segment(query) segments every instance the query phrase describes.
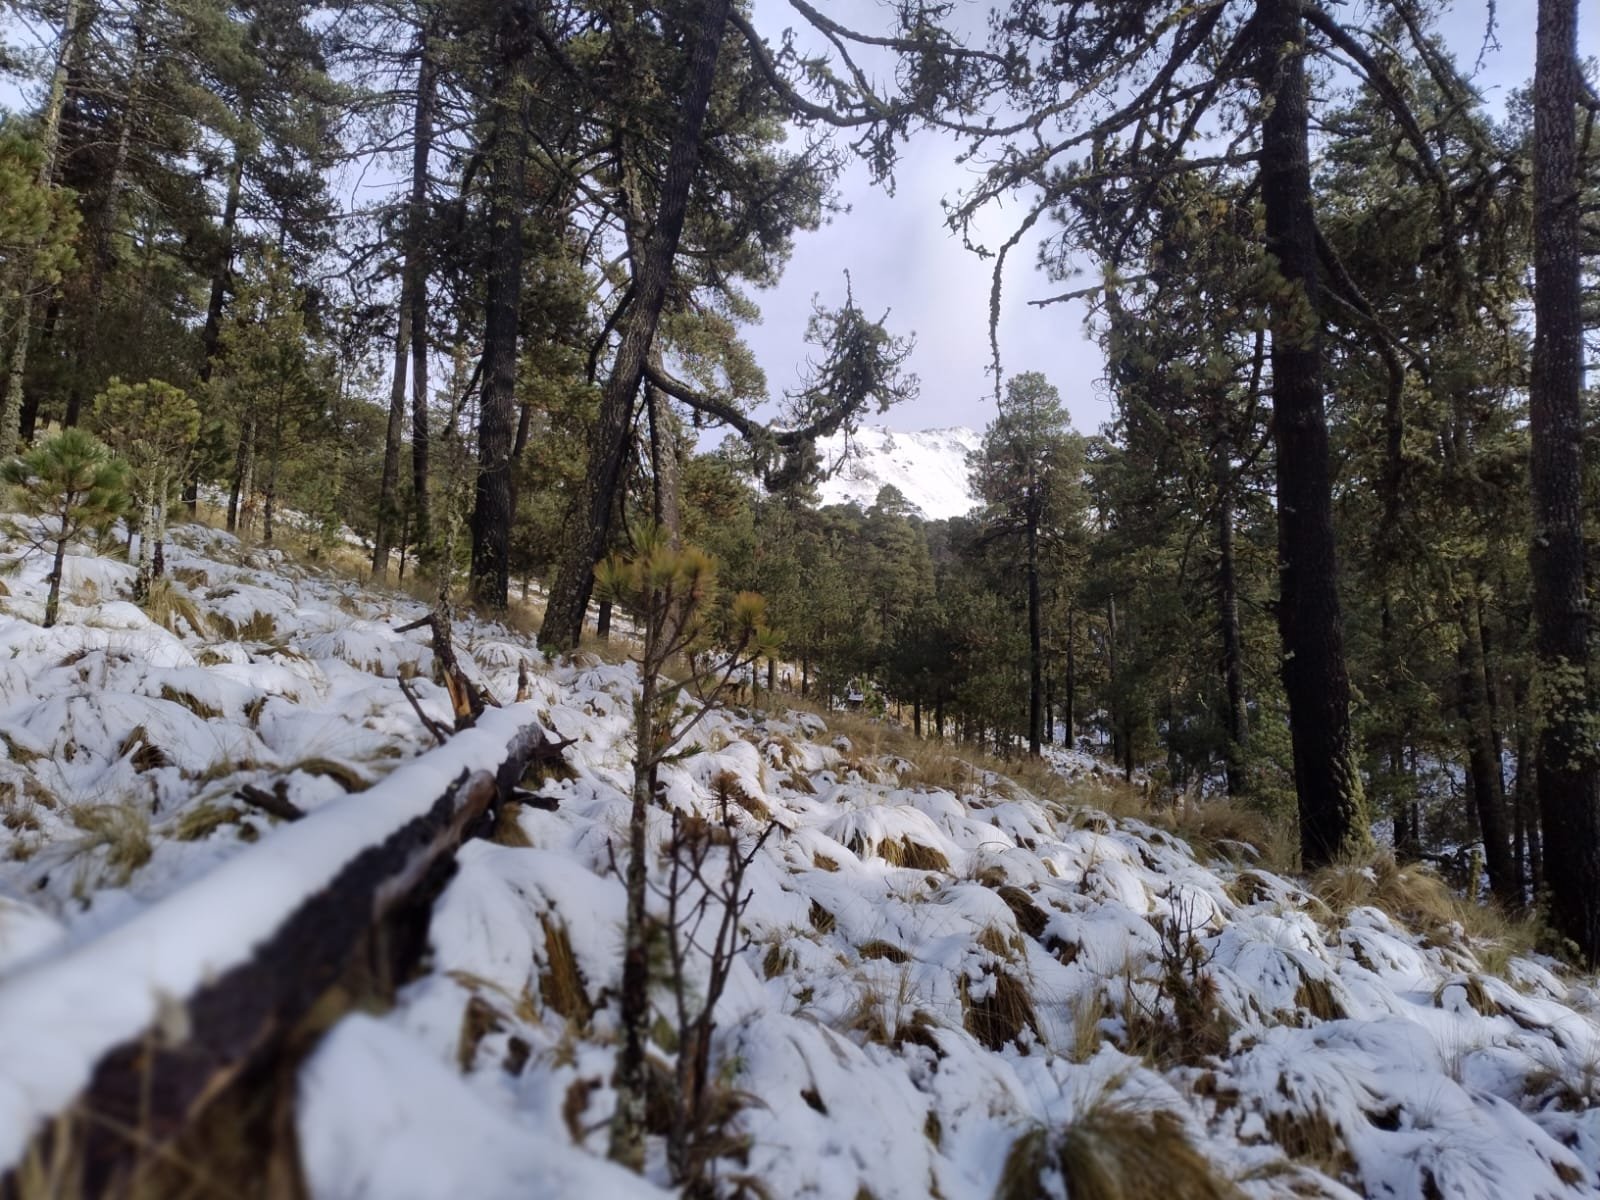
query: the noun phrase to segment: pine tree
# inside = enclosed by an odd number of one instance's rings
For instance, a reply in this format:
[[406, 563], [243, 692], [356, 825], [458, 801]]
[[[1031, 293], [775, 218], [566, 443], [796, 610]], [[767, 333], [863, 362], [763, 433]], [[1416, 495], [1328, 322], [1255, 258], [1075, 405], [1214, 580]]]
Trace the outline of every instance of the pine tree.
[[3, 479], [19, 489], [25, 510], [44, 518], [43, 539], [54, 546], [43, 625], [49, 629], [58, 618], [65, 556], [70, 543], [110, 525], [127, 509], [126, 466], [112, 457], [108, 448], [80, 429], [67, 429], [42, 442], [20, 458], [10, 460], [3, 468]]
[[128, 495], [138, 514], [139, 545], [134, 599], [144, 601], [152, 580], [163, 575], [168, 503], [188, 475], [190, 458], [200, 427], [200, 411], [185, 391], [155, 379], [131, 385], [114, 378], [94, 400], [93, 425], [105, 442], [118, 448], [118, 457], [128, 465]]

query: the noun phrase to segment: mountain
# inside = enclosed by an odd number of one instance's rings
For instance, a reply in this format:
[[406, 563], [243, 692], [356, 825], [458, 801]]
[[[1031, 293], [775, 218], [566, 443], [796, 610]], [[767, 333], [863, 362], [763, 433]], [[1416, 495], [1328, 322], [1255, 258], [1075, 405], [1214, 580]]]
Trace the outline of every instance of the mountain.
[[966, 453], [978, 448], [982, 434], [963, 426], [912, 432], [897, 432], [882, 426], [864, 426], [849, 438], [848, 453], [843, 433], [818, 441], [823, 463], [838, 470], [818, 487], [823, 504], [855, 502], [863, 508], [871, 507], [883, 485], [893, 485], [927, 518], [937, 520], [966, 514], [977, 502], [968, 487]]

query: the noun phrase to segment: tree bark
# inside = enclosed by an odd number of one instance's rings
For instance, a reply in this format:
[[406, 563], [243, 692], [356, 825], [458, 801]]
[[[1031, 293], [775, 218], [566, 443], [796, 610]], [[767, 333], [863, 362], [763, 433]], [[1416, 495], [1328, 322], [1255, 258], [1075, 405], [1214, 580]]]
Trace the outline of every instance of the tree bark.
[[635, 708], [635, 751], [628, 844], [629, 856], [625, 879], [626, 912], [619, 1010], [622, 1044], [618, 1051], [614, 1083], [619, 1098], [610, 1129], [609, 1158], [637, 1171], [642, 1171], [644, 1160], [645, 1108], [644, 1044], [649, 1008], [648, 952], [646, 914], [648, 871], [647, 844], [647, 811], [654, 795], [654, 720], [657, 684], [652, 637], [645, 649], [640, 695]]
[[1530, 552], [1537, 653], [1535, 713], [1539, 737], [1537, 787], [1544, 832], [1545, 866], [1553, 925], [1592, 963], [1600, 959], [1600, 800], [1590, 724], [1594, 712], [1589, 675], [1583, 527], [1582, 299], [1580, 273], [1580, 203], [1575, 116], [1581, 85], [1577, 56], [1577, 0], [1539, 0], [1534, 105], [1535, 336], [1530, 397], [1533, 534]]
[[642, 260], [636, 265], [634, 299], [624, 319], [618, 353], [602, 394], [600, 412], [565, 554], [555, 576], [539, 638], [541, 644], [565, 651], [577, 645], [593, 582], [593, 567], [604, 551], [615, 494], [629, 440], [635, 402], [660, 317], [687, 212], [690, 191], [699, 163], [701, 135], [715, 78], [718, 56], [732, 0], [706, 0], [686, 71], [679, 128], [674, 135], [662, 181], [658, 213]]
[[1243, 644], [1240, 620], [1234, 537], [1234, 514], [1232, 496], [1225, 491], [1219, 499], [1218, 530], [1218, 617], [1222, 651], [1221, 664], [1226, 702], [1226, 731], [1227, 737], [1225, 775], [1228, 796], [1238, 798], [1247, 791], [1244, 756], [1248, 735], [1248, 720], [1244, 687]]
[[203, 360], [200, 371], [201, 382], [209, 382], [214, 370], [215, 360], [220, 344], [222, 320], [225, 308], [227, 287], [232, 268], [233, 246], [238, 217], [245, 162], [243, 151], [236, 146], [230, 170], [220, 229], [221, 241], [211, 278], [206, 320], [202, 335]]
[[1027, 535], [1028, 540], [1027, 589], [1029, 652], [1029, 754], [1038, 758], [1042, 752], [1043, 730], [1043, 692], [1042, 669], [1043, 664], [1039, 568], [1038, 527], [1037, 519], [1030, 513]]
[[63, 519], [63, 533], [57, 540], [53, 558], [52, 570], [47, 579], [49, 585], [43, 623], [44, 629], [53, 627], [58, 617], [65, 558], [68, 540], [65, 534], [65, 519]]
[[407, 279], [403, 277], [397, 309], [397, 325], [393, 358], [390, 398], [371, 567], [373, 579], [380, 582], [387, 578], [393, 528], [397, 520], [399, 507], [397, 496], [406, 402], [406, 388], [411, 332], [412, 310]]
[[1067, 636], [1066, 647], [1064, 713], [1064, 744], [1070, 750], [1075, 748], [1076, 700], [1077, 679], [1075, 641], [1075, 609], [1069, 604], [1067, 616]]
[[411, 302], [412, 460], [412, 539], [425, 556], [431, 534], [431, 508], [429, 498], [430, 454], [430, 432], [428, 363], [430, 324], [427, 259], [424, 239], [427, 216], [427, 189], [437, 91], [437, 69], [431, 45], [432, 30], [423, 28], [418, 79], [417, 107], [414, 125], [412, 186], [407, 224], [408, 245], [405, 269]]
[[226, 527], [229, 532], [237, 532], [242, 510], [248, 503], [254, 484], [256, 418], [254, 412], [246, 412], [241, 422], [240, 440], [236, 456], [235, 471], [227, 509]]
[[670, 545], [676, 547], [681, 544], [681, 520], [680, 487], [676, 447], [670, 422], [670, 412], [666, 399], [658, 389], [646, 383], [646, 396], [652, 469], [652, 493], [656, 522], [666, 534]]
[[512, 470], [516, 419], [515, 399], [523, 270], [522, 217], [526, 206], [528, 141], [526, 95], [534, 44], [530, 13], [524, 3], [506, 6], [497, 38], [496, 112], [490, 160], [489, 243], [475, 503], [471, 524], [471, 590], [475, 602], [491, 610], [504, 610], [509, 602], [509, 548], [514, 509]]
[[418, 66], [414, 107], [412, 173], [407, 214], [390, 403], [373, 559], [373, 575], [380, 580], [386, 576], [393, 528], [404, 521], [398, 497], [401, 448], [406, 404], [407, 352], [412, 374], [412, 457], [413, 509], [417, 514], [419, 528], [425, 528], [427, 516], [427, 323], [426, 276], [423, 239], [434, 91], [434, 70], [429, 47], [429, 30], [425, 25], [418, 33]]
[[1308, 88], [1305, 71], [1306, 38], [1298, 0], [1258, 0], [1259, 85], [1269, 110], [1263, 124], [1260, 167], [1267, 245], [1287, 286], [1274, 296], [1269, 315], [1277, 479], [1280, 596], [1278, 618], [1283, 649], [1282, 675], [1289, 708], [1303, 867], [1311, 869], [1363, 851], [1371, 845], [1362, 787], [1356, 768], [1349, 714], [1349, 683], [1345, 665], [1332, 508], [1327, 421], [1324, 407], [1317, 252], [1308, 146]]
[[1508, 846], [1502, 776], [1494, 749], [1476, 597], [1461, 600], [1457, 608], [1459, 705], [1465, 730], [1469, 780], [1476, 810], [1491, 890], [1498, 899], [1509, 905], [1515, 904], [1517, 885]]

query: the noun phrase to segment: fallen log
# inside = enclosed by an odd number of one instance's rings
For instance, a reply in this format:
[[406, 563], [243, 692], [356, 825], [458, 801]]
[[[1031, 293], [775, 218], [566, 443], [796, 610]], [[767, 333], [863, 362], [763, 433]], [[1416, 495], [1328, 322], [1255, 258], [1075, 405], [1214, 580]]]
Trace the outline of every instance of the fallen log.
[[[413, 971], [424, 950], [429, 908], [454, 868], [454, 851], [518, 791], [531, 766], [558, 758], [566, 743], [550, 739], [524, 708], [495, 711], [358, 797], [305, 815], [119, 927], [0, 982], [0, 1198], [166, 1195], [149, 1175], [162, 1169], [170, 1147], [221, 1097], [269, 1076], [276, 1091], [292, 1097], [293, 1073], [279, 1068], [305, 1051], [308, 1019], [352, 972], [362, 976], [367, 996], [385, 997]], [[233, 1195], [268, 1194], [241, 1184]], [[41, 1169], [49, 1169], [48, 1190], [40, 1191]]]

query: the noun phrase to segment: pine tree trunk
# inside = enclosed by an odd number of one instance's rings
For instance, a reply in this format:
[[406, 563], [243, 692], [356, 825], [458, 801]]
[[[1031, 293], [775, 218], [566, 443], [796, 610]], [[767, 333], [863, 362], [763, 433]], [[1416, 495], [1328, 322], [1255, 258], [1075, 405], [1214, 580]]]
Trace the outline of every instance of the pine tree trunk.
[[141, 531], [134, 586], [134, 599], [137, 604], [147, 599], [154, 574], [153, 568], [155, 535], [157, 526], [155, 501], [150, 501], [139, 505]]
[[[244, 154], [236, 144], [230, 168], [220, 230], [221, 240], [211, 277], [206, 319], [202, 334], [202, 361], [199, 374], [202, 384], [208, 383], [214, 372], [216, 356], [219, 350], [228, 281], [231, 275], [234, 239], [237, 224], [244, 169]], [[198, 513], [199, 465], [197, 459], [191, 465], [182, 498], [192, 519]], [[234, 518], [230, 514], [228, 529], [234, 529]]]
[[1497, 898], [1508, 905], [1516, 902], [1516, 882], [1507, 844], [1503, 782], [1493, 745], [1481, 641], [1476, 612], [1476, 598], [1461, 601], [1457, 608], [1459, 705], [1466, 735], [1469, 784], [1473, 795], [1491, 890]]
[[[80, 53], [95, 11], [94, 6], [83, 7], [81, 0], [67, 0], [62, 26], [61, 41], [40, 121], [41, 160], [37, 179], [41, 188], [53, 188], [61, 138], [61, 121], [68, 77]], [[12, 353], [4, 395], [0, 403], [0, 457], [14, 453], [19, 443], [23, 394], [36, 285], [31, 264], [24, 272], [16, 322], [17, 334]]]
[[528, 143], [526, 93], [534, 44], [529, 14], [522, 4], [502, 8], [502, 23], [497, 35], [496, 113], [490, 158], [489, 233], [482, 382], [478, 435], [478, 467], [471, 527], [471, 593], [477, 604], [492, 610], [504, 610], [509, 602], [509, 548], [514, 509], [512, 470], [516, 419], [516, 383], [523, 272], [522, 225], [526, 204]]
[[1269, 110], [1263, 124], [1260, 164], [1268, 252], [1275, 258], [1286, 287], [1273, 300], [1270, 317], [1277, 480], [1279, 579], [1278, 617], [1283, 650], [1282, 673], [1289, 710], [1303, 867], [1311, 869], [1365, 850], [1371, 842], [1349, 720], [1349, 683], [1345, 667], [1332, 510], [1328, 434], [1323, 392], [1317, 257], [1309, 159], [1305, 32], [1298, 0], [1257, 0], [1260, 90]]
[[1070, 604], [1067, 615], [1067, 627], [1064, 710], [1063, 716], [1064, 732], [1064, 744], [1070, 751], [1076, 745], [1076, 693], [1077, 683], [1075, 637], [1076, 613]]
[[1538, 808], [1536, 749], [1534, 739], [1525, 727], [1519, 730], [1517, 741], [1518, 766], [1513, 801], [1522, 817], [1527, 845], [1527, 875], [1528, 893], [1538, 902], [1544, 883], [1544, 860]]
[[681, 120], [671, 145], [661, 184], [659, 210], [642, 259], [636, 266], [633, 301], [624, 319], [616, 358], [602, 394], [599, 417], [569, 538], [552, 586], [539, 644], [565, 650], [577, 645], [593, 582], [593, 567], [605, 550], [614, 501], [629, 440], [635, 401], [666, 296], [701, 152], [701, 134], [715, 77], [716, 66], [732, 0], [705, 0], [682, 91]]
[[242, 508], [247, 505], [254, 485], [256, 419], [254, 411], [245, 413], [241, 421], [240, 441], [236, 454], [235, 468], [227, 513], [226, 527], [229, 532], [238, 532]]
[[280, 392], [274, 417], [263, 508], [263, 543], [270, 546], [274, 541], [277, 492], [283, 435], [283, 411], [284, 399]]
[[654, 794], [652, 757], [656, 685], [653, 638], [647, 638], [642, 665], [641, 690], [635, 714], [636, 747], [631, 796], [628, 861], [625, 879], [626, 907], [619, 1019], [621, 1041], [613, 1083], [619, 1097], [610, 1130], [609, 1158], [637, 1172], [644, 1168], [645, 1102], [644, 1046], [649, 1014], [648, 948], [646, 938], [646, 908], [648, 873], [647, 840], [648, 809]]
[[676, 450], [670, 423], [670, 413], [666, 399], [655, 387], [645, 384], [652, 468], [652, 490], [656, 522], [666, 534], [670, 545], [677, 547], [681, 542], [681, 515], [679, 474]]
[[44, 629], [53, 627], [58, 617], [65, 556], [67, 547], [67, 539], [64, 533], [57, 540], [54, 554], [52, 570], [48, 578], [49, 585], [43, 623]]
[[410, 327], [412, 363], [412, 509], [415, 515], [411, 538], [424, 554], [431, 535], [431, 510], [429, 496], [430, 454], [430, 434], [428, 362], [430, 309], [428, 291], [427, 251], [424, 242], [427, 220], [428, 178], [437, 92], [437, 70], [430, 42], [433, 31], [425, 27], [422, 34], [413, 139], [413, 166], [411, 196], [407, 224], [407, 257], [405, 268], [412, 308]]
[[[1244, 755], [1248, 734], [1248, 723], [1244, 685], [1243, 655], [1234, 542], [1234, 508], [1231, 492], [1225, 485], [1218, 497], [1218, 566], [1217, 570], [1218, 620], [1221, 644], [1221, 667], [1226, 705], [1225, 722], [1227, 736], [1225, 774], [1227, 793], [1232, 798], [1242, 797], [1246, 790]], [[1227, 468], [1224, 464], [1217, 473], [1226, 477]]]
[[389, 404], [371, 567], [373, 580], [381, 582], [387, 578], [393, 529], [399, 518], [398, 487], [406, 405], [406, 387], [411, 334], [412, 308], [407, 279], [403, 273], [401, 291], [397, 307], [397, 326], [394, 347]]
[[170, 494], [165, 484], [158, 495], [156, 503], [154, 529], [152, 538], [153, 544], [151, 579], [159, 579], [165, 576], [165, 561], [164, 546], [168, 523], [168, 498]]
[[1592, 963], [1600, 960], [1600, 797], [1597, 793], [1596, 751], [1587, 732], [1594, 710], [1587, 649], [1588, 626], [1583, 535], [1582, 293], [1580, 279], [1580, 215], [1575, 112], [1581, 95], [1577, 52], [1577, 0], [1539, 0], [1534, 106], [1535, 337], [1530, 395], [1531, 471], [1534, 534], [1530, 552], [1537, 653], [1535, 715], [1539, 732], [1537, 787], [1544, 834], [1546, 878], [1553, 924]]
[[1028, 610], [1029, 662], [1029, 716], [1028, 739], [1030, 756], [1037, 757], [1041, 754], [1043, 735], [1043, 706], [1041, 605], [1039, 573], [1038, 530], [1036, 520], [1030, 517], [1028, 528], [1027, 598]]

